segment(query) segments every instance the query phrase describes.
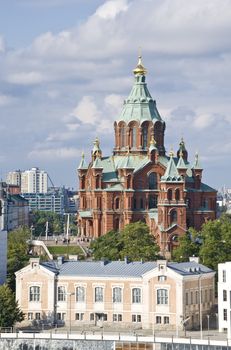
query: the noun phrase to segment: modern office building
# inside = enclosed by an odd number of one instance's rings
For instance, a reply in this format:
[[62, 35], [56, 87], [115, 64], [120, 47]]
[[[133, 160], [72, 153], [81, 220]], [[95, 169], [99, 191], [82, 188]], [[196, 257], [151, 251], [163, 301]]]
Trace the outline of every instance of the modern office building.
[[198, 329], [205, 315], [209, 314], [214, 304], [214, 283], [215, 272], [208, 268], [194, 261], [183, 263], [172, 263], [162, 260], [155, 262], [145, 262], [113, 261], [64, 261], [61, 256], [57, 261], [40, 262], [38, 258], [32, 258], [29, 265], [16, 272], [16, 298], [22, 311], [26, 316], [26, 324], [31, 323], [34, 319], [40, 322], [61, 323], [68, 325], [106, 325], [136, 328], [176, 330], [176, 332], [185, 326], [189, 329]]
[[79, 205], [78, 222], [82, 236], [98, 237], [105, 234], [111, 230], [121, 230], [126, 225], [132, 222], [139, 221], [146, 222], [155, 237], [163, 256], [169, 257], [174, 246], [178, 245], [178, 238], [184, 234], [190, 226], [199, 229], [205, 221], [216, 218], [216, 190], [202, 182], [202, 167], [200, 163], [198, 154], [196, 154], [194, 163], [190, 164], [184, 140], [180, 141], [179, 148], [175, 156], [173, 150], [167, 155], [165, 150], [164, 139], [166, 125], [157, 108], [156, 101], [152, 98], [146, 83], [146, 71], [140, 58], [137, 66], [134, 70], [135, 80], [130, 95], [124, 102], [121, 113], [114, 123], [115, 143], [112, 156], [104, 156], [97, 138], [95, 142], [91, 153], [91, 161], [88, 165], [83, 156], [78, 168], [79, 182]]

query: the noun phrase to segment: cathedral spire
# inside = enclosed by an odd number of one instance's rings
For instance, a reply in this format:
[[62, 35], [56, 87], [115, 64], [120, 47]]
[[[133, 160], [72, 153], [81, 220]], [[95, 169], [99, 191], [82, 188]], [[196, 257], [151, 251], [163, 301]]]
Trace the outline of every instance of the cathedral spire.
[[94, 161], [96, 157], [97, 157], [101, 158], [102, 156], [102, 152], [100, 148], [100, 143], [98, 137], [97, 136], [94, 142], [93, 141], [92, 157]]

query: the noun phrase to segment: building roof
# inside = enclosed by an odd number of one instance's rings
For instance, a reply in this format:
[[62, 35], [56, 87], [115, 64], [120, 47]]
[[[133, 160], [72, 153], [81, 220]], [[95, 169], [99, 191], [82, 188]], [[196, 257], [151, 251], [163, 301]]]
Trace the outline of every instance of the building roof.
[[[131, 277], [137, 278], [141, 277], [145, 274], [157, 268], [157, 262], [137, 262], [115, 261], [64, 261], [59, 266], [57, 261], [50, 261], [48, 262], [41, 262], [40, 265], [49, 270], [61, 276], [69, 276], [92, 277], [116, 277], [116, 278], [120, 277], [124, 278]], [[191, 262], [177, 263], [168, 263], [167, 267], [173, 270], [178, 274], [183, 276], [188, 275], [193, 275], [204, 274], [209, 273], [214, 271], [201, 264], [195, 262]]]
[[137, 66], [134, 70], [135, 77], [135, 81], [129, 96], [124, 102], [124, 105], [121, 113], [117, 120], [117, 122], [123, 121], [127, 124], [132, 121], [137, 121], [141, 123], [145, 121], [151, 121], [155, 120], [162, 121], [162, 119], [157, 109], [156, 104], [151, 95], [147, 87], [145, 80], [145, 76], [146, 70], [143, 66], [141, 61], [141, 57], [139, 57], [139, 61]]
[[169, 182], [176, 181], [182, 181], [182, 179], [178, 172], [175, 162], [172, 155], [171, 155], [169, 160], [167, 166], [165, 173], [161, 178], [161, 181], [171, 181]]

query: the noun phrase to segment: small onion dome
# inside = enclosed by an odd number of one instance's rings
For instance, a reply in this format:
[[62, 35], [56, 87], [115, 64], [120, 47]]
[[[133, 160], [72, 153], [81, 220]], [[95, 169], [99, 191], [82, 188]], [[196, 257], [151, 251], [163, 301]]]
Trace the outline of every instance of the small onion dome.
[[146, 68], [143, 65], [142, 60], [142, 56], [140, 55], [138, 59], [138, 63], [136, 67], [133, 71], [134, 75], [145, 75], [147, 72]]
[[153, 135], [152, 136], [150, 142], [149, 150], [150, 154], [152, 151], [157, 149], [156, 144], [156, 142]]

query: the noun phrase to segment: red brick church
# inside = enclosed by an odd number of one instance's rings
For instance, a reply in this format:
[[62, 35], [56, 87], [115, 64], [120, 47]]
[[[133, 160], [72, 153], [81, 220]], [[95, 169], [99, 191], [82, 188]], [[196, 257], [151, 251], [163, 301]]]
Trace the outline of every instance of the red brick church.
[[216, 191], [202, 182], [202, 168], [199, 161], [198, 154], [196, 154], [194, 164], [188, 163], [188, 154], [182, 138], [176, 156], [171, 150], [170, 155], [166, 155], [164, 143], [165, 123], [157, 110], [156, 101], [152, 98], [146, 83], [146, 71], [139, 56], [138, 64], [134, 71], [135, 81], [129, 96], [124, 102], [120, 116], [114, 123], [115, 143], [112, 156], [104, 156], [100, 148], [100, 141], [96, 138], [91, 154], [91, 161], [88, 165], [83, 156], [78, 168], [79, 180], [79, 202], [78, 223], [81, 235], [95, 238], [105, 234], [111, 230], [119, 230], [131, 222], [140, 221], [146, 222], [160, 247], [162, 254], [167, 255], [177, 245], [178, 237], [183, 235], [190, 226], [199, 229], [204, 222], [209, 219], [216, 219]]

